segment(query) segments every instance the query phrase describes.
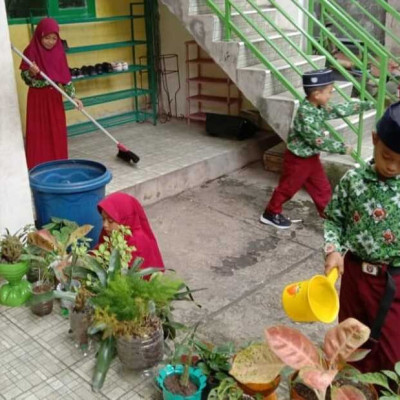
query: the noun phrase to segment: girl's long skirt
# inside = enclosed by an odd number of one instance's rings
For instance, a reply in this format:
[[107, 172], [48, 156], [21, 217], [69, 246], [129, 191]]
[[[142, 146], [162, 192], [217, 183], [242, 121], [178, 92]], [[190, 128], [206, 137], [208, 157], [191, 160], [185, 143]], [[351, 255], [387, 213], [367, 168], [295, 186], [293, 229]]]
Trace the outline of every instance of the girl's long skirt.
[[29, 88], [28, 94], [27, 105], [26, 142], [26, 153], [28, 168], [29, 170], [38, 164], [49, 161], [68, 158], [68, 150], [66, 120], [64, 108], [61, 94], [51, 87], [44, 88]]

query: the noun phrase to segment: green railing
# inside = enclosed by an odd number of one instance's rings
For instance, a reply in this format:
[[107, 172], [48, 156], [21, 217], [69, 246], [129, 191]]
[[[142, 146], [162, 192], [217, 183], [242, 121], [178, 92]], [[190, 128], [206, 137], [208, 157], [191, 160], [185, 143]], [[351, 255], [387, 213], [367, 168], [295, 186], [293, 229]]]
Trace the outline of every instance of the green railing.
[[[387, 82], [391, 82], [394, 93], [386, 90], [386, 101], [391, 102], [399, 101], [396, 92], [400, 82], [400, 77], [393, 73], [390, 67], [392, 62], [396, 63], [400, 63], [400, 58], [392, 52], [383, 44], [370, 34], [360, 22], [351, 16], [334, 0], [328, 2], [331, 7], [321, 7], [321, 21], [332, 24], [336, 31], [352, 42], [356, 47], [359, 54], [362, 54], [363, 47], [357, 39], [361, 36], [369, 38], [370, 43], [373, 43], [375, 48], [379, 48], [381, 53], [385, 54], [388, 58], [388, 66], [385, 66], [387, 75]], [[373, 15], [357, 0], [349, 0], [349, 3], [353, 4], [357, 10], [379, 28], [398, 45], [400, 45], [400, 40], [393, 31], [393, 30], [383, 24]], [[382, 73], [384, 65], [378, 54], [368, 53], [368, 69], [375, 70], [375, 73], [369, 71], [368, 82], [371, 85], [378, 86], [378, 81], [377, 77]], [[400, 22], [400, 13], [383, 0], [376, 0], [376, 5], [381, 6], [384, 12], [390, 14], [395, 20]], [[338, 14], [342, 15], [345, 14], [350, 25], [344, 25], [334, 16]], [[310, 9], [313, 10], [314, 4], [314, 0], [310, 2]], [[308, 32], [313, 32], [312, 22]], [[357, 58], [357, 54], [353, 53], [353, 57]], [[379, 116], [382, 110], [378, 110]]]
[[[307, 30], [297, 23], [295, 19], [291, 17], [279, 0], [270, 0], [271, 5], [299, 32], [307, 39], [307, 49], [304, 49], [293, 41], [287, 31], [282, 29], [252, 0], [246, 0], [246, 4], [254, 11], [294, 49], [296, 53], [307, 61], [311, 68], [319, 68], [313, 58], [313, 54], [323, 55], [329, 64], [339, 72], [351, 83], [358, 92], [361, 99], [366, 99], [376, 102], [377, 118], [383, 114], [385, 106], [385, 95], [386, 73], [382, 73], [378, 79], [374, 78], [368, 70], [368, 65], [371, 60], [378, 60], [381, 66], [386, 72], [389, 57], [373, 39], [361, 30], [358, 35], [354, 34], [360, 43], [361, 57], [350, 51], [325, 25], [322, 20], [317, 19], [314, 13], [314, 0], [309, 0], [309, 9], [304, 8], [297, 0], [290, 0], [307, 19]], [[299, 75], [303, 73], [286, 54], [285, 50], [278, 47], [262, 27], [258, 26], [235, 0], [226, 0], [222, 7], [218, 5], [212, 0], [206, 0], [209, 7], [219, 18], [224, 23], [224, 40], [232, 40], [234, 33], [284, 87], [288, 91], [298, 100], [302, 99], [304, 95], [299, 91], [293, 85], [258, 48], [255, 42], [248, 38], [232, 19], [232, 12], [239, 14], [254, 31]], [[340, 64], [324, 45], [325, 40], [330, 41], [353, 62], [356, 68], [362, 71], [362, 78], [358, 79]], [[350, 20], [346, 14], [340, 12], [329, 0], [320, 0], [321, 7], [329, 12], [326, 16], [338, 22], [352, 32]], [[345, 119], [346, 124], [357, 136], [357, 148], [352, 155], [356, 161], [362, 162], [361, 153], [363, 130], [363, 119], [360, 115], [358, 126], [354, 125], [349, 119]], [[378, 92], [374, 97], [367, 91], [367, 81], [376, 81], [378, 88]], [[328, 130], [336, 139], [344, 141], [342, 137], [331, 125], [326, 124]], [[319, 27], [321, 34], [319, 40], [313, 36], [314, 27]], [[349, 96], [336, 86], [337, 91], [348, 101]]]

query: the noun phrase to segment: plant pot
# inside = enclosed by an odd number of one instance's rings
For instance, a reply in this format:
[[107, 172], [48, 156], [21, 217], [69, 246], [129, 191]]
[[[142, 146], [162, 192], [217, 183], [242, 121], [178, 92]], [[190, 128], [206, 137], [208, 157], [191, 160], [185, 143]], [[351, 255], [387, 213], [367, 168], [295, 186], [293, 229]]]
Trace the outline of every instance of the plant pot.
[[174, 375], [182, 375], [184, 369], [184, 365], [178, 365], [174, 366], [170, 365], [166, 365], [163, 369], [161, 369], [158, 376], [156, 380], [163, 392], [163, 399], [166, 400], [201, 400], [202, 391], [203, 391], [206, 385], [206, 377], [200, 369], [191, 367], [189, 369], [189, 377], [190, 381], [194, 383], [197, 387], [197, 391], [189, 396], [183, 396], [178, 394], [172, 393], [166, 388], [164, 383], [167, 377]]
[[262, 384], [251, 383], [245, 384], [238, 382], [239, 386], [244, 392], [246, 394], [252, 396], [261, 395], [264, 400], [276, 400], [277, 398], [275, 392], [278, 387], [280, 383], [281, 378], [279, 374], [274, 380], [268, 383]]
[[[61, 307], [70, 311], [72, 310], [74, 306], [74, 302], [70, 300], [67, 300], [63, 298], [61, 298], [60, 303]], [[81, 286], [80, 282], [76, 280], [72, 280], [71, 284], [71, 288], [77, 289]], [[62, 283], [58, 283], [56, 287], [56, 290], [59, 291], [66, 291], [66, 286]]]
[[121, 337], [117, 338], [117, 344], [116, 342], [118, 356], [121, 362], [126, 368], [136, 370], [144, 370], [152, 367], [159, 363], [163, 359], [164, 349], [163, 330], [161, 326], [159, 329], [154, 332], [151, 336], [147, 338]]
[[[297, 378], [298, 373], [296, 372], [290, 376], [290, 399], [295, 400], [318, 400], [318, 399], [314, 391], [306, 385], [300, 382], [292, 382]], [[337, 378], [331, 385], [342, 386], [339, 383], [342, 379], [346, 380], [342, 383], [344, 384], [353, 386], [361, 390], [364, 394], [366, 400], [378, 400], [379, 396], [374, 386], [370, 384], [366, 384], [356, 383], [347, 378]], [[328, 388], [325, 398], [327, 400], [331, 400], [330, 389]]]
[[74, 310], [70, 313], [70, 328], [74, 339], [78, 346], [82, 348], [87, 348], [89, 341], [89, 336], [87, 331], [92, 322], [93, 310], [90, 308], [86, 308], [82, 311], [78, 312]]
[[29, 282], [22, 279], [28, 270], [28, 261], [24, 261], [13, 264], [4, 264], [0, 263], [0, 275], [8, 281], [8, 284], [3, 285], [0, 289], [0, 303], [7, 306], [19, 306], [25, 303], [31, 295], [31, 286]]
[[[44, 316], [49, 314], [52, 312], [54, 300], [53, 298], [49, 299], [53, 290], [52, 285], [48, 284], [39, 281], [32, 284], [32, 302], [31, 309], [32, 313], [38, 316]], [[43, 298], [43, 300], [40, 299]]]

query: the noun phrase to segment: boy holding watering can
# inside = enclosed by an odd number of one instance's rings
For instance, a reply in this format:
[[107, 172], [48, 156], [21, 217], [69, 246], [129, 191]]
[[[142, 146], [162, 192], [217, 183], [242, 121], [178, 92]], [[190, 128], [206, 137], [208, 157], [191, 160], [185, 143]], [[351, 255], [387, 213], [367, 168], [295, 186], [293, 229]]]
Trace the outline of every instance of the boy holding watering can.
[[303, 87], [306, 94], [306, 98], [301, 103], [294, 119], [293, 128], [289, 134], [287, 141], [287, 148], [285, 152], [283, 170], [278, 186], [275, 190], [264, 212], [260, 218], [260, 222], [281, 229], [285, 229], [291, 227], [291, 221], [282, 214], [282, 205], [289, 200], [303, 187], [307, 190], [322, 217], [325, 208], [331, 198], [331, 187], [320, 161], [319, 155], [320, 151], [343, 154], [351, 154], [352, 148], [337, 140], [327, 137], [324, 132], [325, 130], [324, 121], [331, 119], [343, 118], [372, 108], [374, 104], [368, 101], [352, 101], [342, 104], [328, 105], [333, 89], [333, 77], [331, 69], [306, 72], [303, 76]]
[[[363, 167], [351, 170], [345, 174], [336, 188], [331, 201], [325, 211], [327, 219], [324, 226], [326, 259], [324, 268], [327, 275], [335, 266], [343, 273], [340, 294], [339, 322], [352, 316], [371, 328], [371, 336], [367, 346], [372, 350], [365, 359], [355, 364], [362, 372], [373, 372], [385, 369], [393, 369], [395, 363], [400, 360], [400, 101], [390, 106], [377, 124], [373, 137], [374, 149], [374, 160]], [[345, 257], [341, 255], [346, 251]]]

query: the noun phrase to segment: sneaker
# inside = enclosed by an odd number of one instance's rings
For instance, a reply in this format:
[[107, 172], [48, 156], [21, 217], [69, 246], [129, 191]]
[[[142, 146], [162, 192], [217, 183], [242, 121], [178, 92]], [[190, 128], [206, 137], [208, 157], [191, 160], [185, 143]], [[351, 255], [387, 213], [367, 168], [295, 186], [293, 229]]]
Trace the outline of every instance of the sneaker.
[[275, 214], [268, 211], [266, 211], [261, 215], [260, 220], [260, 222], [264, 224], [271, 225], [279, 229], [288, 229], [291, 225], [291, 220], [285, 217], [281, 214]]

